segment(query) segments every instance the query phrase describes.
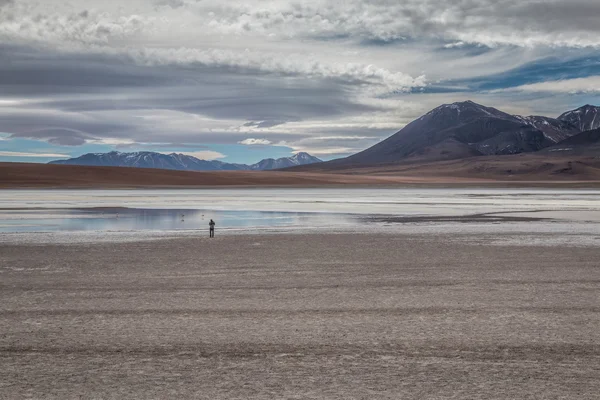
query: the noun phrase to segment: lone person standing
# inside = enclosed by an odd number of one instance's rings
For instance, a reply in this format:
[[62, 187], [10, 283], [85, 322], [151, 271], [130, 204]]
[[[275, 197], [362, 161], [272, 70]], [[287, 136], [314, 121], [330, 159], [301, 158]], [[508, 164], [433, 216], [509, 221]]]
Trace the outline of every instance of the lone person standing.
[[210, 238], [214, 238], [215, 222], [211, 219], [209, 223], [209, 232]]

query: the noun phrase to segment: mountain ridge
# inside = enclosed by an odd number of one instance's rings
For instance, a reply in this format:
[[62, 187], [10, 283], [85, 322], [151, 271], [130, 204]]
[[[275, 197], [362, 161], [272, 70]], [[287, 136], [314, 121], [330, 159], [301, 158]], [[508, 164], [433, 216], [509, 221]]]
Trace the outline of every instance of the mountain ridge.
[[179, 153], [172, 153], [166, 154], [148, 151], [134, 152], [124, 152], [113, 151], [106, 153], [88, 153], [78, 157], [64, 160], [57, 160], [51, 161], [47, 164], [94, 166], [152, 168], [185, 171], [240, 171], [251, 170], [258, 171], [278, 169], [321, 162], [321, 160], [307, 153], [300, 152], [290, 157], [284, 157], [276, 159], [266, 159], [250, 165], [244, 164], [228, 163], [217, 160], [202, 160], [192, 156]]
[[487, 107], [469, 100], [439, 106], [413, 121], [391, 136], [369, 148], [348, 157], [327, 162], [322, 165], [332, 167], [389, 164], [411, 162], [422, 162], [461, 159], [476, 156], [496, 156], [525, 153], [533, 153], [553, 146], [571, 137], [582, 133], [580, 129], [600, 125], [600, 107], [587, 105], [564, 113], [557, 118], [541, 116], [528, 116], [512, 115], [492, 107]]
[[580, 132], [592, 130], [600, 128], [600, 107], [599, 107], [588, 104], [577, 109], [565, 112], [558, 117], [558, 119], [572, 124], [578, 128]]
[[543, 150], [546, 153], [554, 153], [556, 154], [561, 153], [561, 155], [593, 156], [600, 157], [600, 128], [597, 129], [585, 131], [571, 137], [555, 145]]

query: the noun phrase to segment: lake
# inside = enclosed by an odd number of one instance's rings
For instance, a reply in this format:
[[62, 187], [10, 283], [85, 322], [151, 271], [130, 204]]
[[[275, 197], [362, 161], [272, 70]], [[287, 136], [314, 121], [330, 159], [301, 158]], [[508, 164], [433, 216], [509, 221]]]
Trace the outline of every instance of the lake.
[[[246, 232], [269, 229], [351, 229], [390, 226], [390, 221], [415, 223], [421, 221], [430, 224], [437, 218], [490, 215], [549, 220], [559, 223], [585, 223], [588, 229], [595, 228], [600, 221], [600, 190], [500, 189], [435, 189], [431, 188], [367, 189], [276, 189], [127, 190], [0, 190], [0, 233], [55, 232], [84, 232], [194, 231], [206, 229], [211, 218], [217, 221], [218, 230], [229, 232]], [[438, 226], [458, 226], [441, 219]]]

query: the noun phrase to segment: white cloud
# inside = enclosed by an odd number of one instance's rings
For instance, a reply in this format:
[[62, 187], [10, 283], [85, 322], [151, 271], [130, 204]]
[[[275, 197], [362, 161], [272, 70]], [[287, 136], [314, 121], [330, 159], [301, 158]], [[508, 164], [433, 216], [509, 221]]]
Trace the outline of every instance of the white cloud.
[[542, 3], [538, 0], [465, 0], [449, 2], [445, 0], [380, 0], [376, 1], [352, 0], [341, 2], [334, 0], [315, 0], [303, 2], [280, 0], [246, 0], [242, 2], [224, 2], [220, 0], [155, 2], [134, 0], [126, 2], [103, 2], [80, 0], [76, 2], [19, 0], [2, 12], [6, 16], [0, 19], [0, 35], [26, 40], [116, 45], [147, 42], [176, 47], [190, 47], [190, 43], [208, 44], [218, 38], [227, 46], [237, 41], [243, 49], [251, 41], [269, 41], [344, 38], [354, 41], [372, 40], [387, 41], [415, 38], [441, 39], [448, 42], [476, 43], [493, 46], [499, 45], [534, 46], [600, 46], [598, 19], [600, 4], [595, 0], [547, 0]]
[[272, 144], [272, 142], [266, 139], [260, 139], [248, 138], [238, 142], [240, 144], [252, 146], [253, 145], [268, 145]]
[[293, 148], [293, 153], [305, 152], [315, 156], [348, 155], [356, 152], [356, 148], [344, 147], [313, 147], [293, 146], [289, 146]]
[[65, 154], [49, 153], [40, 153], [22, 152], [4, 151], [0, 151], [0, 156], [5, 157], [21, 157], [28, 158], [26, 157], [37, 158], [67, 158], [71, 156]]
[[533, 92], [577, 94], [584, 93], [595, 94], [600, 93], [600, 76], [591, 76], [589, 77], [563, 80], [549, 81], [519, 86], [495, 91], [496, 92]]
[[457, 42], [449, 43], [443, 46], [443, 47], [447, 49], [464, 47], [466, 45], [464, 42], [461, 41]]
[[[220, 159], [225, 157], [227, 156], [217, 151], [205, 150], [204, 151], [186, 152], [180, 152], [183, 154], [195, 157], [202, 160], [207, 160], [207, 161]], [[163, 153], [166, 154], [168, 153]]]
[[98, 144], [116, 146], [124, 146], [136, 144], [137, 143], [133, 140], [129, 139], [109, 138], [104, 138], [100, 139], [87, 139], [85, 143]]
[[11, 107], [18, 106], [26, 103], [25, 102], [25, 101], [13, 99], [0, 99], [0, 107]]

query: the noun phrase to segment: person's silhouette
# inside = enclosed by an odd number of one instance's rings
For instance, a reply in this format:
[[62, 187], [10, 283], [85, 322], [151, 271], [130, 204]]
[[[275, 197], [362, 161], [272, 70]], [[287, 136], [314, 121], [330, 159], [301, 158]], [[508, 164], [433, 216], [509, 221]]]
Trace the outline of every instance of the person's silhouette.
[[209, 234], [210, 238], [214, 238], [215, 222], [211, 219], [209, 223]]

